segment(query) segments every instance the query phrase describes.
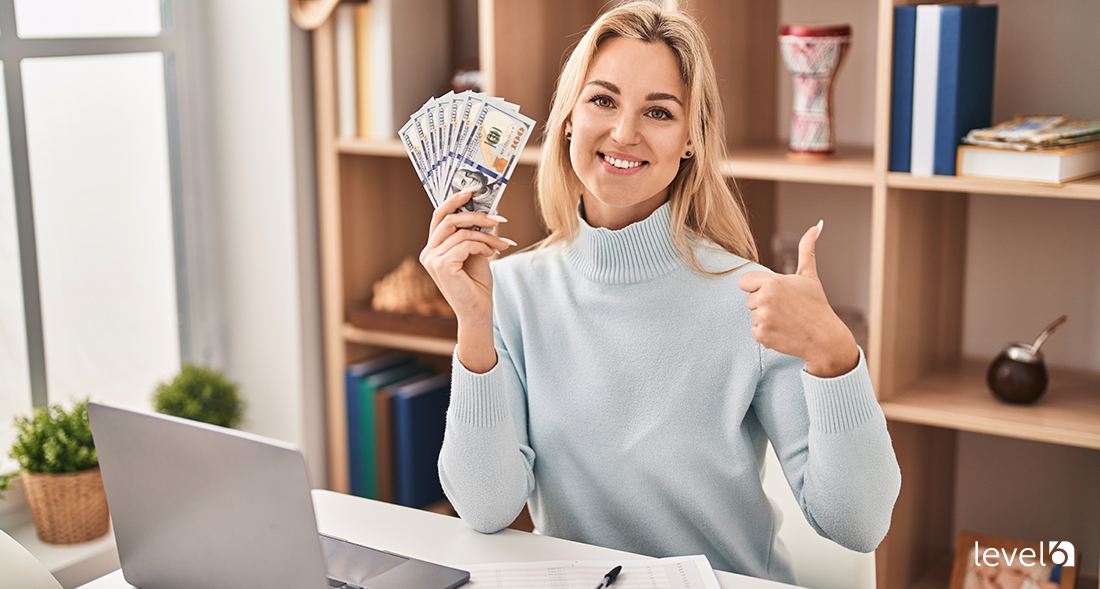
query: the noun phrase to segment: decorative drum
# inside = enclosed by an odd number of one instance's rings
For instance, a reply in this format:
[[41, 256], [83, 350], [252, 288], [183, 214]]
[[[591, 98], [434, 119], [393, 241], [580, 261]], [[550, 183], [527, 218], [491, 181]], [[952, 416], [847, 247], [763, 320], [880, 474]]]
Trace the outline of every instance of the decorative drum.
[[780, 34], [781, 53], [793, 79], [793, 107], [790, 136], [790, 155], [798, 157], [833, 157], [835, 153], [835, 137], [833, 115], [833, 82], [850, 46], [851, 29], [848, 24], [843, 25], [809, 26], [789, 25], [782, 27]]

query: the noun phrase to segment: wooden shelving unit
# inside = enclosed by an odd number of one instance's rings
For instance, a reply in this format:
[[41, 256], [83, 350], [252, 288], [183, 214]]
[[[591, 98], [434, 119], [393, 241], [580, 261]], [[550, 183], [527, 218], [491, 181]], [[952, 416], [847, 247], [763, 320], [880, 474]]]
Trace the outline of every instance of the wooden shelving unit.
[[[889, 421], [904, 481], [889, 535], [877, 552], [879, 588], [947, 587], [953, 542], [956, 432], [964, 431], [1100, 450], [1100, 378], [1099, 374], [1055, 370], [1051, 389], [1037, 407], [1013, 407], [995, 401], [984, 388], [984, 360], [962, 358], [962, 306], [968, 200], [971, 193], [1024, 197], [1100, 200], [1100, 178], [1058, 186], [952, 177], [920, 178], [888, 171], [893, 9], [905, 0], [866, 0], [878, 12], [874, 97], [874, 145], [842, 146], [834, 160], [811, 163], [789, 159], [776, 131], [781, 115], [777, 110], [778, 52], [779, 8], [774, 0], [668, 0], [700, 18], [715, 55], [727, 121], [726, 135], [730, 151], [723, 170], [742, 189], [759, 244], [768, 244], [776, 226], [776, 186], [781, 182], [847, 186], [870, 192], [869, 342], [867, 350], [876, 391]], [[333, 30], [331, 21], [314, 32], [319, 211], [322, 260], [330, 488], [342, 492], [348, 488], [343, 378], [346, 363], [374, 350], [388, 347], [446, 358], [453, 350], [454, 340], [404, 335], [350, 325], [350, 311], [369, 297], [371, 284], [424, 246], [431, 207], [399, 143], [337, 139]], [[606, 5], [604, 0], [478, 0], [479, 50], [485, 91], [522, 105], [523, 112], [542, 123], [566, 51]], [[509, 221], [506, 234], [525, 247], [545, 235], [535, 212], [533, 180], [540, 147], [531, 144], [525, 152], [500, 208]]]

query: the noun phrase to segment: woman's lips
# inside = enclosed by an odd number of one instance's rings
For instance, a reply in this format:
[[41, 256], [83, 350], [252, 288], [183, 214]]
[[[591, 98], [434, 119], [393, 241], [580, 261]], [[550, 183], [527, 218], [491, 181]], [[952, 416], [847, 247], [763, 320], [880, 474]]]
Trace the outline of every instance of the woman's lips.
[[613, 155], [597, 152], [597, 156], [605, 170], [611, 173], [621, 175], [630, 175], [638, 172], [648, 165], [648, 162], [638, 160], [624, 157], [617, 157]]

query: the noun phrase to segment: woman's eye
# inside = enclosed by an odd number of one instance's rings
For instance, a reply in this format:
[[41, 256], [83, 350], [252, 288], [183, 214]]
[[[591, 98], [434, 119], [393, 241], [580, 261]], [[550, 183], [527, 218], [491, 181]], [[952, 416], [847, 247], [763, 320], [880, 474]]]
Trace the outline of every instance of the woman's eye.
[[671, 120], [673, 117], [670, 111], [662, 108], [657, 108], [650, 111], [650, 117], [660, 120]]
[[604, 108], [609, 108], [613, 106], [613, 102], [609, 97], [602, 95], [598, 95], [589, 99], [589, 101], [599, 107]]

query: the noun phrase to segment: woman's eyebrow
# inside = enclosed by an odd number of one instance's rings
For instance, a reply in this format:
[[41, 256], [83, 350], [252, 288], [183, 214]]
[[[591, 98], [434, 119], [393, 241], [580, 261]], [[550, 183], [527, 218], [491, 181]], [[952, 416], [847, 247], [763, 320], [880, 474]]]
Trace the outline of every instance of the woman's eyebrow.
[[670, 100], [675, 102], [683, 108], [683, 103], [674, 95], [666, 93], [654, 92], [656, 93], [651, 93], [646, 96], [646, 100], [649, 101]]
[[[652, 101], [669, 100], [674, 102], [683, 107], [683, 103], [679, 98], [672, 94], [660, 92], [653, 92], [646, 95], [646, 101]], [[604, 80], [596, 79], [588, 82], [586, 86], [594, 85], [602, 87], [615, 94], [621, 94], [620, 89], [614, 84]]]

